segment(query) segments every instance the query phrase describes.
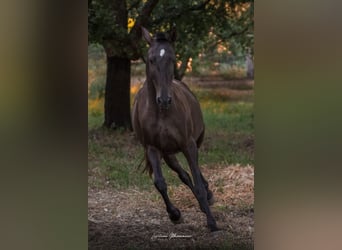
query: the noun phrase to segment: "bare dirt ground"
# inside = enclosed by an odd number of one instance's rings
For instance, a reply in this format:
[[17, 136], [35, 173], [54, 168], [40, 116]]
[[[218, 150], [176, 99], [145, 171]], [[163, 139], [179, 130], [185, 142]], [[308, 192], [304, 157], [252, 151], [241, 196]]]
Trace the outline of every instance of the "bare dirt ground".
[[175, 206], [179, 208], [182, 213], [183, 223], [174, 225], [169, 219], [163, 202], [156, 190], [151, 192], [132, 189], [121, 191], [107, 187], [99, 189], [90, 183], [88, 190], [88, 222], [89, 236], [88, 241], [89, 249], [254, 249], [254, 167], [250, 166], [201, 166], [203, 174], [208, 177], [209, 185], [215, 196], [215, 203], [211, 208], [218, 225], [222, 230], [211, 234], [206, 226], [206, 217], [200, 210], [198, 204], [190, 190], [184, 185], [168, 187], [169, 195]]

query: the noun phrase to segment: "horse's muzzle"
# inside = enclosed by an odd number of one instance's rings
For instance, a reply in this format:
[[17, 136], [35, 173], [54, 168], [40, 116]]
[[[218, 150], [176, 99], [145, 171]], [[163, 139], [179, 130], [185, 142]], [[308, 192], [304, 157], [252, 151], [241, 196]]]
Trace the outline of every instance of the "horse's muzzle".
[[171, 97], [167, 97], [166, 99], [159, 97], [157, 99], [157, 103], [161, 109], [168, 109], [171, 104], [172, 100], [172, 98]]

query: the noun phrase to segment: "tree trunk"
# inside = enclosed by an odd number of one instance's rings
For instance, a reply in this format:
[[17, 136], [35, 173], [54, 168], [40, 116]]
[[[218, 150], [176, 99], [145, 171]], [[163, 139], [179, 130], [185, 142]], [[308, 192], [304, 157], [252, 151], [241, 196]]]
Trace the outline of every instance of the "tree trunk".
[[114, 128], [123, 127], [132, 130], [130, 111], [130, 67], [131, 63], [130, 59], [112, 56], [107, 58], [107, 73], [105, 95], [105, 120], [103, 125], [108, 128]]

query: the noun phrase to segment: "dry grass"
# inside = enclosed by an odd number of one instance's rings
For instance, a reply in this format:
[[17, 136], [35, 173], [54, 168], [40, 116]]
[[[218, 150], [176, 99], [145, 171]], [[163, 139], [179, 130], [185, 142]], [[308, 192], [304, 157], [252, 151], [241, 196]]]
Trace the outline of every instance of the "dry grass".
[[[210, 186], [214, 193], [216, 202], [212, 207], [213, 214], [217, 221], [218, 225], [222, 230], [216, 233], [210, 233], [206, 227], [205, 215], [200, 211], [197, 203], [189, 189], [183, 185], [176, 187], [169, 187], [170, 198], [181, 211], [184, 219], [183, 223], [175, 225], [170, 222], [163, 202], [157, 192], [140, 191], [134, 188], [122, 191], [109, 188], [100, 189], [88, 188], [89, 249], [208, 249], [253, 249], [254, 229], [253, 211], [254, 193], [254, 168], [250, 166], [236, 166], [213, 166], [203, 171], [205, 175], [211, 176], [209, 180]], [[181, 235], [191, 235], [191, 240], [178, 239], [160, 240], [156, 241], [152, 240], [152, 236], [157, 234], [170, 235], [170, 233]]]
[[[243, 167], [238, 165], [232, 166], [224, 166], [220, 165], [215, 167], [202, 166], [202, 172], [204, 176], [208, 176], [209, 185], [215, 196], [215, 207], [226, 208], [229, 206], [244, 206], [251, 207], [254, 203], [254, 167], [250, 166], [245, 166]], [[189, 188], [184, 185], [181, 185], [172, 189], [172, 194], [171, 198], [186, 208], [196, 206], [197, 202]]]

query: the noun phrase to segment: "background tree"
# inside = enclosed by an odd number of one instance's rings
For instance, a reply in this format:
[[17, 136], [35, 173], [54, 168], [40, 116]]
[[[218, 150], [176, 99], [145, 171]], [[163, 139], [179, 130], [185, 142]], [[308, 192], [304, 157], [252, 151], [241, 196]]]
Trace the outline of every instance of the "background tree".
[[[250, 50], [253, 55], [253, 16], [254, 6], [252, 0], [186, 0], [182, 1], [170, 0], [88, 0], [89, 43], [100, 43], [105, 49], [107, 60], [107, 72], [105, 92], [105, 109], [104, 126], [111, 128], [122, 127], [131, 128], [130, 111], [130, 74], [131, 60], [142, 58], [147, 48], [141, 37], [141, 26], [148, 28], [151, 32], [164, 31], [176, 26], [177, 34], [176, 48], [178, 63], [175, 67], [175, 77], [181, 81], [185, 73], [190, 58], [196, 58], [201, 53], [206, 53], [219, 45], [227, 47], [231, 50], [242, 51]], [[135, 20], [133, 28], [128, 29], [127, 24], [129, 18]]]

